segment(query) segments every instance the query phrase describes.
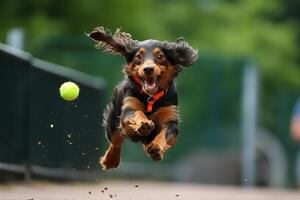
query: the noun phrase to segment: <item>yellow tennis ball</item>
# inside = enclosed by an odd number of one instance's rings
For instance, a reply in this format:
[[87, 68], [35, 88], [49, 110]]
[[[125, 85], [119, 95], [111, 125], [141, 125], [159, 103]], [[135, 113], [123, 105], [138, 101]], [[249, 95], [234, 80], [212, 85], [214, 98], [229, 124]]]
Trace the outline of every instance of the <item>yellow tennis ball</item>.
[[60, 94], [62, 98], [68, 101], [72, 101], [76, 99], [78, 97], [80, 89], [79, 88], [75, 83], [68, 81], [70, 82], [65, 82], [61, 85], [59, 91], [60, 89]]

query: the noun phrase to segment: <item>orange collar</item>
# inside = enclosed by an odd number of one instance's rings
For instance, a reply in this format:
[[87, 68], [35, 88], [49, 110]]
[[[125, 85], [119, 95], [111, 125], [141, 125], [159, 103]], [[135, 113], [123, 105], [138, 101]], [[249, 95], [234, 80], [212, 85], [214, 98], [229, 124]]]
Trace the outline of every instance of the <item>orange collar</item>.
[[163, 96], [165, 95], [165, 91], [161, 91], [156, 93], [152, 96], [149, 96], [148, 100], [147, 98], [147, 111], [148, 113], [152, 112], [153, 108], [153, 104]]
[[133, 79], [135, 84], [137, 87], [137, 88], [141, 94], [145, 94], [149, 96], [147, 100], [147, 108], [146, 112], [149, 113], [151, 113], [153, 111], [153, 107], [154, 103], [162, 97], [167, 93], [167, 90], [164, 91], [164, 90], [157, 92], [153, 95], [150, 95], [145, 92], [141, 87], [142, 87], [139, 83], [138, 78], [134, 76], [132, 76], [132, 80]]

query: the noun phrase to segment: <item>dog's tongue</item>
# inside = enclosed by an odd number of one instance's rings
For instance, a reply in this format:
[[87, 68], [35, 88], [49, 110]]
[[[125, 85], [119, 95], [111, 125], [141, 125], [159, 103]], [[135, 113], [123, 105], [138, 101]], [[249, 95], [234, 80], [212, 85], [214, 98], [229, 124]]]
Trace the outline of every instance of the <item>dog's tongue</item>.
[[153, 91], [155, 88], [156, 84], [155, 83], [155, 79], [153, 78], [147, 78], [145, 81], [145, 89], [148, 91]]

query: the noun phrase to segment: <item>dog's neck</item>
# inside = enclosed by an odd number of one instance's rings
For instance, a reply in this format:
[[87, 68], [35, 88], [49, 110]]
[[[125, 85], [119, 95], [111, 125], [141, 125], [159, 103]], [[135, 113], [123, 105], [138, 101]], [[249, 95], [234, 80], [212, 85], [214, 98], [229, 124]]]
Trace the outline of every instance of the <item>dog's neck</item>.
[[153, 109], [153, 104], [168, 93], [168, 91], [171, 83], [172, 83], [171, 81], [166, 90], [162, 90], [158, 91], [157, 92], [153, 94], [149, 94], [145, 92], [142, 88], [142, 87], [139, 83], [138, 78], [133, 76], [129, 76], [128, 78], [129, 80], [139, 92], [141, 95], [145, 95], [148, 96], [147, 101], [147, 110], [145, 110], [149, 113], [151, 113]]

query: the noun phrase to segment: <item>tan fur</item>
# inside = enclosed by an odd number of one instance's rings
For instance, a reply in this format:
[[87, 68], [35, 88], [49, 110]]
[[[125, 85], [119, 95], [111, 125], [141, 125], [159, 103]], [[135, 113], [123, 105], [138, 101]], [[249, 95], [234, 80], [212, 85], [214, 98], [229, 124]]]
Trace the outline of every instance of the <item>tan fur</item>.
[[162, 130], [161, 131], [155, 138], [152, 142], [148, 144], [144, 144], [144, 148], [148, 155], [154, 160], [159, 161], [157, 160], [162, 160], [164, 155], [164, 152], [172, 146], [168, 144], [167, 145], [166, 136], [167, 129], [166, 128]]
[[161, 129], [164, 128], [165, 124], [168, 122], [173, 121], [177, 121], [179, 118], [179, 116], [177, 108], [175, 105], [171, 105], [173, 106], [162, 107], [160, 108], [154, 113], [149, 117], [155, 124], [158, 124]]
[[121, 135], [119, 131], [118, 133], [115, 133], [111, 139], [111, 142], [109, 147], [105, 154], [100, 160], [100, 164], [102, 167], [102, 169], [106, 170], [114, 168], [116, 168], [119, 166], [121, 159], [121, 149], [124, 139]]
[[[129, 108], [136, 110], [133, 116], [127, 116], [123, 121], [122, 126], [123, 132], [121, 133], [125, 136], [136, 135], [134, 134], [142, 135], [144, 136], [149, 134], [153, 129], [154, 125], [153, 121], [148, 119], [144, 113], [144, 106], [137, 98], [133, 97], [126, 97], [123, 102], [124, 102], [123, 105], [122, 109]], [[144, 124], [146, 127], [144, 130], [142, 127]]]
[[123, 110], [126, 108], [131, 108], [137, 110], [144, 111], [144, 107], [145, 107], [143, 103], [140, 102], [137, 98], [133, 97], [126, 97], [123, 101], [122, 111]]
[[[169, 81], [175, 78], [178, 72], [177, 71], [174, 66], [172, 66], [160, 48], [154, 48], [152, 54], [155, 56], [161, 55], [163, 59], [162, 58], [163, 63], [155, 63], [154, 60], [144, 60], [144, 61], [140, 63], [136, 63], [136, 58], [130, 63], [126, 65], [124, 69], [124, 73], [130, 76], [141, 78], [150, 77], [145, 75], [143, 69], [148, 66], [152, 66], [154, 67], [154, 71], [151, 75], [151, 77], [157, 77], [161, 75], [162, 75], [161, 79], [157, 84], [158, 90], [164, 90], [168, 89]], [[142, 55], [146, 54], [146, 50], [145, 48], [141, 48], [137, 51], [136, 55], [140, 54]], [[142, 83], [139, 79], [138, 82], [141, 86], [143, 84]]]
[[166, 124], [171, 121], [178, 121], [179, 115], [177, 109], [177, 107], [173, 105], [174, 106], [163, 107], [159, 108], [156, 112], [152, 114], [149, 118], [155, 122], [155, 124], [159, 126], [160, 131], [158, 135], [156, 136], [152, 142], [148, 144], [144, 144], [144, 148], [148, 155], [154, 160], [162, 160], [163, 158], [164, 152], [171, 147], [176, 143], [176, 137], [173, 137], [167, 141], [166, 136], [167, 130]]

